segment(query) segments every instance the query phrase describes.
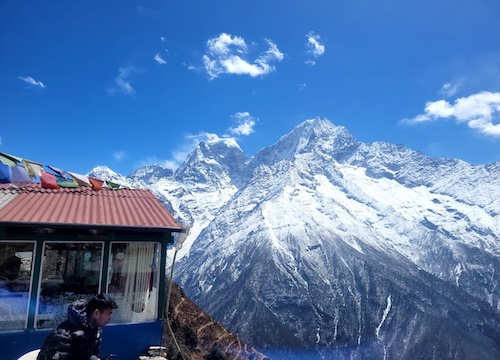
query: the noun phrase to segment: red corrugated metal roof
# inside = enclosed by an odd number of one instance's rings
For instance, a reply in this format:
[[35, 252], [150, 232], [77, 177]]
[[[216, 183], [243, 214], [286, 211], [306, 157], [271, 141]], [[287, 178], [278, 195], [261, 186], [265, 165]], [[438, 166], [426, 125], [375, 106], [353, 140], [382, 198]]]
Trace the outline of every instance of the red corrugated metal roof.
[[180, 230], [181, 226], [150, 191], [145, 189], [104, 189], [100, 191], [95, 191], [88, 187], [68, 188], [54, 190], [41, 188], [40, 184], [32, 184], [28, 186], [17, 188], [7, 184], [0, 184], [0, 224], [13, 223], [50, 226], [61, 225], [108, 227], [117, 227]]

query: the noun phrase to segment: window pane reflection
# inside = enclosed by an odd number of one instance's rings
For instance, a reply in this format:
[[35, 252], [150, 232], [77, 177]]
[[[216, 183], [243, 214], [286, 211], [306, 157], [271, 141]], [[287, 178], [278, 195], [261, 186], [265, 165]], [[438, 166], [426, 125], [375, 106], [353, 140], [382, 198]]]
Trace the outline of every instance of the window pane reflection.
[[112, 243], [111, 250], [110, 270], [108, 290], [109, 294], [114, 298], [118, 305], [118, 309], [114, 311], [112, 321], [116, 323], [153, 321], [157, 318], [158, 295], [158, 284], [159, 280], [158, 276], [159, 254], [160, 244], [156, 243]]
[[0, 241], [0, 331], [20, 330], [25, 328], [27, 317], [29, 294], [31, 284], [32, 266], [34, 250], [34, 243], [28, 242], [10, 242]]
[[73, 300], [89, 298], [98, 293], [101, 275], [103, 243], [87, 243], [47, 242], [44, 246], [41, 280], [40, 299], [36, 321], [36, 328], [51, 328], [66, 319], [67, 307]]

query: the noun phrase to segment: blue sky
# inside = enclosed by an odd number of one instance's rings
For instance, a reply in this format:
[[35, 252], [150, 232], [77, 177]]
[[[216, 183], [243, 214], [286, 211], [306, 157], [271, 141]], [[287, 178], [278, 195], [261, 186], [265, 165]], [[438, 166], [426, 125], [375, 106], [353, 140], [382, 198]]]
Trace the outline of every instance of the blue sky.
[[31, 1], [2, 0], [0, 8], [0, 151], [83, 174], [102, 164], [124, 175], [145, 164], [160, 163], [176, 167], [198, 141], [214, 135], [235, 137], [245, 153], [250, 156], [276, 141], [306, 119], [321, 117], [343, 126], [362, 142], [385, 141], [402, 144], [431, 156], [460, 158], [476, 165], [500, 161], [500, 2], [496, 0], [429, 0], [411, 1], [389, 0], [334, 0], [173, 1]]

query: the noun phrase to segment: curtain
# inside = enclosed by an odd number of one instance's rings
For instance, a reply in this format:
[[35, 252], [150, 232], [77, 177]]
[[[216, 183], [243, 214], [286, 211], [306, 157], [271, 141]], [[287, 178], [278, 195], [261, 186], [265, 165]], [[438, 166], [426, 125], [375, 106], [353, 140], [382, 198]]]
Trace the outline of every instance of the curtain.
[[154, 256], [154, 243], [129, 243], [127, 247], [124, 267], [124, 271], [127, 275], [125, 283], [124, 296], [124, 302], [125, 306], [131, 308], [129, 309], [136, 313], [142, 313], [145, 309], [149, 294], [152, 267]]

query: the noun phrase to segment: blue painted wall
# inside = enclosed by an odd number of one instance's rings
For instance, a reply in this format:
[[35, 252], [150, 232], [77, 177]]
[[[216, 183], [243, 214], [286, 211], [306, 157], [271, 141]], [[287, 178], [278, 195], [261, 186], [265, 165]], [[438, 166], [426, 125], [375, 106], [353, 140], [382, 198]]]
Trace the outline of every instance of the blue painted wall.
[[[149, 346], [160, 345], [161, 337], [163, 327], [161, 319], [154, 322], [130, 324], [110, 324], [104, 328], [100, 357], [103, 359], [110, 354], [116, 354], [115, 360], [136, 360], [140, 354], [146, 354]], [[30, 351], [41, 347], [46, 337], [51, 330], [29, 331], [5, 333], [0, 333], [0, 360], [16, 360], [24, 354]]]

